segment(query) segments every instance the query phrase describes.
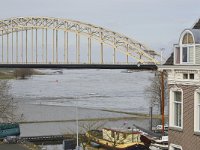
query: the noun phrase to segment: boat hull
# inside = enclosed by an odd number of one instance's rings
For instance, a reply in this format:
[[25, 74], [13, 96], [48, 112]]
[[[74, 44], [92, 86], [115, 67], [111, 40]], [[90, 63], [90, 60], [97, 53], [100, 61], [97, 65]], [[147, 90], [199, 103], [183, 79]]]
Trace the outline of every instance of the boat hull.
[[148, 150], [150, 149], [145, 146], [140, 144], [136, 144], [134, 145], [129, 147], [121, 148], [115, 147], [111, 147], [104, 145], [101, 146], [105, 148], [108, 150]]
[[8, 136], [19, 136], [20, 135], [20, 131], [19, 124], [15, 123], [17, 124], [13, 123], [15, 124], [11, 123], [4, 124], [6, 123], [2, 124], [0, 124], [0, 139], [3, 138], [7, 137]]

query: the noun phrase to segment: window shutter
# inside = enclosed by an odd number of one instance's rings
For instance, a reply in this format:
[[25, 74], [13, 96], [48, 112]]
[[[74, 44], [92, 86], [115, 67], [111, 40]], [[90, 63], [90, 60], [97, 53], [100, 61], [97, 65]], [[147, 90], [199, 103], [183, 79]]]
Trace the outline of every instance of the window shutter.
[[200, 46], [196, 46], [196, 50], [195, 53], [196, 51], [195, 56], [195, 64], [200, 64]]
[[192, 63], [193, 63], [194, 59], [194, 48], [193, 47], [189, 47], [189, 62]]
[[175, 47], [175, 56], [174, 54], [175, 60], [175, 64], [180, 64], [180, 47]]

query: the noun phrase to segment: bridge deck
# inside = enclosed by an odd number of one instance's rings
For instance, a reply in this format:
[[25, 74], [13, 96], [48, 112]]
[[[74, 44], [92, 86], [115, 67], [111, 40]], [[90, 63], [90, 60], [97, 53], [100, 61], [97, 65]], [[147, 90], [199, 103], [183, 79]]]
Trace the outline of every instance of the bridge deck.
[[141, 65], [139, 66], [135, 64], [0, 64], [0, 68], [55, 68], [76, 69], [126, 69], [143, 70], [157, 70], [157, 66], [153, 64], [147, 65]]

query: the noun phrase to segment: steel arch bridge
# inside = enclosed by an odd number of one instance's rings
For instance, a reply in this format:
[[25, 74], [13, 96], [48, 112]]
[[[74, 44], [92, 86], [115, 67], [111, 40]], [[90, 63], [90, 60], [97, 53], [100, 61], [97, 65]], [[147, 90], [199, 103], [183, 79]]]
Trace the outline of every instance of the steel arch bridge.
[[[107, 64], [118, 65], [118, 64], [125, 65], [130, 64], [155, 65], [160, 63], [156, 58], [158, 54], [141, 43], [128, 37], [113, 31], [97, 26], [83, 22], [65, 19], [58, 18], [42, 17], [18, 17], [8, 19], [0, 20], [0, 37], [1, 35], [0, 65], [10, 65], [15, 64], [19, 66], [21, 64], [48, 64], [54, 65], [58, 64], [62, 65], [67, 64], [89, 64], [93, 65], [98, 64]], [[111, 58], [110, 62], [105, 62], [104, 58], [107, 51], [111, 52]], [[119, 53], [124, 55], [124, 60], [117, 61], [117, 53], [119, 56]], [[82, 52], [81, 40], [85, 42], [86, 52]], [[85, 61], [81, 61], [81, 56], [87, 54]], [[69, 40], [73, 39], [74, 44], [70, 44]], [[93, 41], [96, 47], [92, 49]], [[98, 49], [99, 53], [97, 54], [93, 49], [97, 50]], [[98, 56], [98, 61], [95, 62], [94, 55], [97, 59]], [[72, 61], [71, 56], [75, 59]], [[98, 44], [99, 48], [97, 48]]]

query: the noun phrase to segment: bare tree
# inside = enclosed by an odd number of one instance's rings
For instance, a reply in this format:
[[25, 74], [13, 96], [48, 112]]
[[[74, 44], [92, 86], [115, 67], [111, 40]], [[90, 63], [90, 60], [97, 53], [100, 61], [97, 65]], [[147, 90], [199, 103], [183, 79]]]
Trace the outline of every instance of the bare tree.
[[13, 99], [12, 95], [9, 92], [10, 85], [9, 84], [7, 80], [0, 80], [0, 122], [16, 122], [20, 118], [16, 113], [17, 106]]
[[80, 142], [83, 147], [83, 150], [87, 149], [86, 148], [86, 146], [90, 145], [92, 141], [92, 137], [88, 136], [86, 138], [86, 133], [91, 131], [94, 130], [98, 130], [102, 129], [105, 124], [105, 122], [99, 121], [88, 121], [83, 123], [82, 121], [79, 125], [80, 129], [80, 132], [84, 134], [81, 134], [80, 134], [79, 138]]
[[[150, 106], [154, 107], [155, 106], [159, 110], [159, 114], [162, 114], [162, 110], [161, 105], [162, 101], [161, 96], [161, 76], [160, 72], [156, 72], [154, 77], [152, 78], [150, 78], [151, 83], [150, 86], [146, 87], [145, 90], [146, 95], [150, 100]], [[168, 96], [167, 85], [167, 81], [165, 77], [164, 79], [164, 93], [165, 107], [168, 102]]]
[[33, 69], [26, 68], [22, 68], [20, 69], [16, 69], [13, 73], [16, 78], [25, 79], [28, 77], [29, 77], [34, 74], [32, 73], [34, 72]]
[[[93, 130], [99, 130], [103, 128], [105, 124], [105, 122], [99, 121], [82, 121], [84, 122], [79, 122], [79, 142], [82, 146], [83, 150], [86, 150], [88, 145], [90, 145], [93, 140], [93, 137], [91, 136], [86, 136], [87, 133], [92, 131]], [[64, 134], [69, 135], [73, 135], [73, 139], [76, 139], [76, 131], [72, 130], [69, 129], [70, 132]]]

